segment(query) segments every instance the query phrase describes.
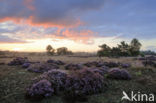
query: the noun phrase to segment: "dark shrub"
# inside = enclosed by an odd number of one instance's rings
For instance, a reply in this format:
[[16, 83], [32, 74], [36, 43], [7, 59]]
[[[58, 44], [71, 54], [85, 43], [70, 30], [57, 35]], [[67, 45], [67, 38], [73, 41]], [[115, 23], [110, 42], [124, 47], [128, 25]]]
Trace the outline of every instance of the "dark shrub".
[[97, 61], [93, 61], [91, 62], [87, 62], [83, 64], [88, 67], [95, 66], [99, 66], [99, 63]]
[[27, 58], [28, 57], [22, 58], [23, 57], [18, 57], [12, 60], [12, 61], [7, 64], [10, 66], [17, 65], [21, 65], [27, 62], [29, 62]]
[[131, 65], [127, 63], [123, 63], [125, 64], [121, 64], [122, 69], [123, 68], [127, 68], [131, 67]]
[[104, 66], [104, 63], [100, 62], [99, 61], [96, 65], [96, 67], [100, 67]]
[[104, 62], [104, 65], [111, 68], [115, 67], [119, 67], [121, 65], [119, 63], [111, 62]]
[[78, 70], [83, 69], [83, 65], [81, 64], [74, 64], [70, 63], [72, 64], [67, 64], [65, 67], [66, 70]]
[[156, 61], [156, 57], [154, 56], [148, 56], [150, 57], [146, 57], [146, 59], [152, 61]]
[[0, 62], [0, 65], [5, 65], [5, 63], [4, 62]]
[[27, 68], [32, 64], [30, 63], [24, 63], [22, 66], [22, 68]]
[[114, 79], [128, 80], [129, 80], [131, 79], [131, 75], [129, 74], [127, 70], [116, 68], [114, 68], [110, 70], [108, 74], [108, 77]]
[[150, 60], [145, 60], [147, 61], [142, 61], [142, 64], [145, 66], [155, 66], [156, 64], [155, 62]]
[[98, 73], [102, 76], [103, 76], [108, 73], [108, 69], [110, 68], [103, 67], [101, 68], [91, 68], [91, 69], [94, 73]]
[[27, 89], [26, 96], [31, 99], [41, 99], [45, 97], [49, 97], [53, 95], [54, 93], [54, 88], [53, 90], [52, 85], [48, 80], [44, 79], [42, 80], [38, 81], [40, 82], [35, 83], [31, 86], [28, 88]]
[[53, 65], [46, 63], [37, 63], [30, 65], [27, 69], [27, 70], [32, 72], [41, 73], [46, 72], [52, 69], [58, 69], [59, 67], [58, 66], [53, 64]]
[[49, 59], [51, 60], [47, 60], [47, 63], [50, 63], [60, 65], [64, 65], [65, 63], [59, 60], [55, 60]]

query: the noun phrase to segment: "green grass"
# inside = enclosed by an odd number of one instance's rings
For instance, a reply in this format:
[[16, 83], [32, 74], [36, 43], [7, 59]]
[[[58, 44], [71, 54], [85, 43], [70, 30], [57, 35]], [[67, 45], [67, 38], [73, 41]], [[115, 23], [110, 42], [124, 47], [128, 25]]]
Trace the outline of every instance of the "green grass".
[[[132, 75], [132, 80], [128, 81], [122, 80], [114, 80], [108, 79], [108, 89], [102, 93], [94, 95], [89, 96], [87, 97], [87, 101], [82, 103], [127, 103], [129, 102], [123, 101], [121, 101], [122, 93], [122, 91], [126, 91], [128, 93], [132, 92], [130, 91], [145, 93], [154, 93], [156, 96], [156, 68], [145, 68], [141, 66], [140, 67], [136, 67], [132, 66], [134, 67], [128, 69], [128, 70]], [[25, 99], [25, 93], [26, 89], [31, 83], [33, 78], [38, 76], [41, 74], [36, 73], [32, 73], [27, 71], [19, 66], [14, 66], [0, 65], [0, 103], [65, 103], [64, 99], [60, 96], [54, 96], [50, 98], [43, 99], [42, 101], [34, 102]], [[8, 58], [10, 59], [4, 60], [3, 61], [7, 62], [12, 59]], [[74, 58], [74, 62], [78, 61], [79, 62], [81, 60], [75, 60]], [[61, 59], [62, 61], [62, 58], [66, 58], [65, 57], [61, 57]], [[55, 59], [59, 59], [57, 56]], [[87, 60], [83, 60], [86, 61], [88, 61]], [[89, 58], [87, 58], [88, 59], [89, 61]], [[69, 58], [68, 61], [70, 60]], [[80, 102], [75, 102], [78, 103]]]

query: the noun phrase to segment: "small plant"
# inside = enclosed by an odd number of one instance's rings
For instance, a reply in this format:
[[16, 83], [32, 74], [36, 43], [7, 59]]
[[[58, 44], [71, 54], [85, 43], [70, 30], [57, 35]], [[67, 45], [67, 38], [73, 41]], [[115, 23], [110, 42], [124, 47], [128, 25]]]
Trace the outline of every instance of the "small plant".
[[134, 74], [137, 76], [141, 76], [143, 74], [141, 73], [143, 72], [139, 71]]

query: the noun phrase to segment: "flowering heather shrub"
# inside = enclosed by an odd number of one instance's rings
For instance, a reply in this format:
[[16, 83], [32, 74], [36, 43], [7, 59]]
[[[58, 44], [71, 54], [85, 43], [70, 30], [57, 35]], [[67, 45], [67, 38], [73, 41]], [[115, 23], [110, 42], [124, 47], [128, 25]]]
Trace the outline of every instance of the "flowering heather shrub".
[[104, 66], [100, 68], [91, 68], [92, 71], [96, 73], [98, 73], [102, 76], [103, 76], [108, 73], [109, 68], [105, 66]]
[[90, 67], [94, 66], [99, 67], [106, 66], [111, 68], [114, 67], [119, 67], [121, 65], [119, 63], [111, 62], [103, 62], [91, 61], [93, 62], [88, 62], [84, 63], [85, 66]]
[[30, 63], [24, 63], [22, 66], [22, 68], [27, 68], [32, 64]]
[[47, 60], [47, 63], [50, 63], [60, 65], [64, 65], [65, 63], [59, 60], [55, 60], [49, 59], [51, 60]]
[[81, 64], [67, 64], [65, 67], [66, 70], [78, 70], [83, 69], [83, 65]]
[[101, 67], [105, 65], [104, 63], [100, 62], [99, 61], [96, 65], [96, 67]]
[[91, 69], [84, 69], [76, 71], [67, 77], [65, 87], [66, 87], [65, 90], [65, 94], [68, 94], [66, 95], [65, 96], [73, 98], [78, 97], [89, 95], [101, 92], [103, 87], [107, 84], [105, 82], [103, 77], [104, 76], [102, 76], [98, 73], [93, 72]]
[[98, 62], [94, 61], [90, 62], [87, 62], [83, 64], [88, 67], [99, 65], [98, 64]]
[[110, 70], [108, 74], [108, 77], [114, 79], [128, 80], [132, 79], [131, 78], [131, 76], [127, 70], [116, 68], [114, 68]]
[[120, 63], [110, 62], [104, 62], [104, 65], [111, 68], [114, 67], [119, 67], [120, 65]]
[[28, 98], [35, 99], [41, 99], [45, 97], [49, 97], [53, 95], [54, 93], [54, 88], [53, 90], [52, 85], [48, 80], [44, 79], [42, 80], [38, 81], [40, 82], [35, 83], [31, 86], [28, 88], [27, 89], [26, 95]]
[[55, 65], [53, 65], [46, 63], [37, 63], [30, 65], [27, 69], [27, 70], [32, 72], [41, 73], [46, 72], [52, 69], [59, 69], [59, 67]]
[[122, 68], [127, 68], [131, 67], [131, 65], [127, 63], [124, 63], [122, 64], [121, 65]]
[[64, 89], [65, 88], [65, 84], [67, 76], [67, 73], [62, 70], [51, 70], [46, 73], [42, 75], [46, 75], [44, 76], [53, 84], [53, 88], [54, 88], [56, 94], [60, 91]]
[[12, 61], [7, 64], [10, 66], [17, 65], [21, 65], [27, 62], [29, 62], [27, 58], [28, 57], [21, 58], [23, 57], [18, 57], [12, 60]]
[[34, 82], [37, 82], [43, 79], [47, 79], [50, 83], [51, 82], [52, 85], [54, 89], [55, 94], [56, 94], [60, 91], [64, 89], [66, 79], [67, 75], [67, 73], [65, 71], [61, 70], [57, 69], [59, 70], [53, 69], [55, 70], [49, 70], [49, 71], [44, 73], [40, 76], [34, 79]]

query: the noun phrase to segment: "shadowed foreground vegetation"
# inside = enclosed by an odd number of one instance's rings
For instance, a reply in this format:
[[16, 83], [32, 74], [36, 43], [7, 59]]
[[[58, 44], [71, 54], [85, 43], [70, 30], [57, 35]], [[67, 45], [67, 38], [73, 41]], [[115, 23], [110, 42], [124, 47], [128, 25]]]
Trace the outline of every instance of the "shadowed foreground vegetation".
[[[145, 68], [141, 61], [133, 57], [128, 57], [114, 58], [110, 58], [104, 57], [100, 59], [96, 56], [90, 57], [89, 56], [84, 58], [76, 56], [77, 57], [63, 56], [47, 56], [46, 54], [42, 53], [36, 53], [32, 54], [24, 53], [11, 53], [8, 55], [0, 55], [0, 103], [69, 103], [69, 99], [68, 101], [64, 99], [63, 95], [59, 96], [53, 96], [42, 100], [37, 102], [31, 101], [25, 98], [26, 89], [31, 83], [32, 85], [32, 79], [42, 74], [40, 73], [28, 72], [27, 70], [22, 68], [22, 66], [8, 66], [7, 63], [9, 63], [13, 58], [18, 57], [28, 57], [30, 61], [36, 62], [37, 61], [42, 62], [46, 61], [50, 59], [57, 60], [61, 60], [66, 63], [82, 63], [94, 61], [103, 61], [109, 62], [107, 61], [126, 63], [132, 64], [130, 68], [126, 68], [129, 72], [131, 74], [132, 78], [131, 80], [121, 80], [107, 79], [107, 89], [102, 91], [101, 93], [96, 94], [87, 96], [86, 100], [85, 100], [81, 103], [128, 103], [128, 101], [121, 101], [122, 93], [122, 91], [127, 91], [125, 92], [129, 94], [132, 91], [136, 92], [135, 93], [139, 92], [149, 94], [147, 93], [152, 93], [156, 95], [156, 68], [151, 66], [146, 66]], [[80, 103], [82, 101], [75, 101], [76, 103]], [[71, 99], [73, 98], [68, 98]]]

